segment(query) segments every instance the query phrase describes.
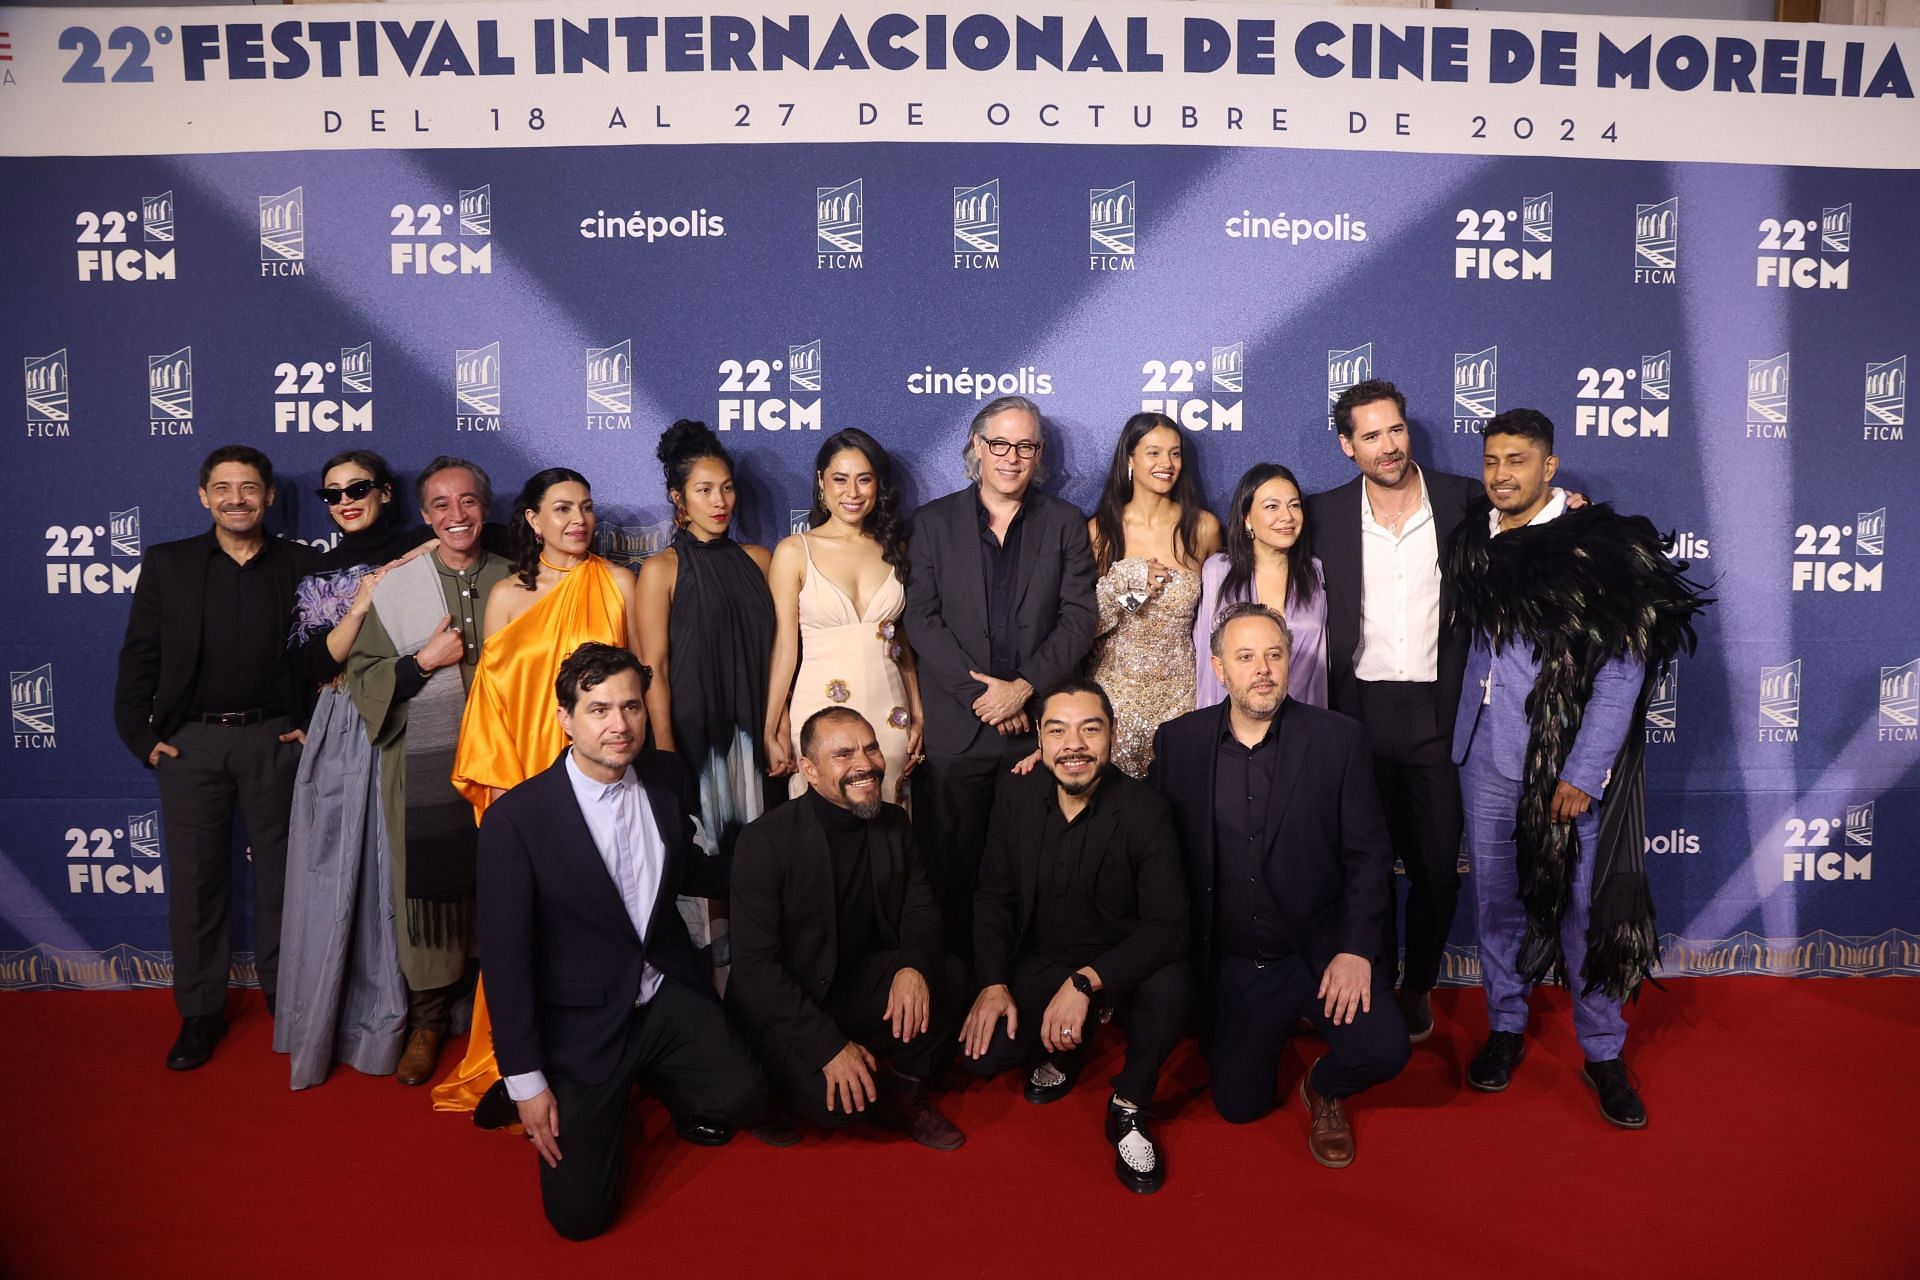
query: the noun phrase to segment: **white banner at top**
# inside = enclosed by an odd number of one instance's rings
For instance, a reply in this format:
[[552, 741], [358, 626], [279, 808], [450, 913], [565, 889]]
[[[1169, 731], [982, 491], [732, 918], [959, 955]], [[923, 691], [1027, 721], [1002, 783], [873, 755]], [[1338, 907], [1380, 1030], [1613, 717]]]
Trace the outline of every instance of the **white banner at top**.
[[1920, 32], [1876, 28], [1210, 3], [988, 4], [904, 13], [878, 4], [801, 4], [709, 12], [565, 0], [558, 3], [392, 4], [282, 8], [0, 9], [0, 154], [18, 156], [167, 154], [328, 149], [886, 141], [1072, 143], [1279, 147], [1920, 169], [1920, 115], [1914, 99]]

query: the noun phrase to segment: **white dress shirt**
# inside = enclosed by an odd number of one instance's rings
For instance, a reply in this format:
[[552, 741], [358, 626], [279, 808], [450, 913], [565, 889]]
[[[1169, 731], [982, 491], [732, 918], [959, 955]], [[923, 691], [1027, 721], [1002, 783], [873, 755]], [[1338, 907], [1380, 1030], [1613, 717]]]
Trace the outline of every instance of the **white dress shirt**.
[[1423, 473], [1415, 472], [1420, 495], [1417, 508], [1410, 512], [1397, 534], [1375, 520], [1366, 482], [1361, 485], [1362, 568], [1361, 639], [1354, 655], [1354, 677], [1366, 681], [1431, 682], [1437, 679], [1441, 576], [1438, 560], [1437, 531]]
[[[620, 895], [624, 907], [642, 943], [662, 886], [666, 849], [645, 794], [630, 764], [620, 779], [609, 784], [587, 777], [579, 768], [572, 750], [567, 753], [565, 766], [573, 792], [596, 849]], [[506, 1077], [507, 1094], [516, 1102], [532, 1099], [548, 1088], [544, 1073], [538, 1070]], [[664, 977], [651, 963], [644, 963], [636, 1008], [651, 1001]]]

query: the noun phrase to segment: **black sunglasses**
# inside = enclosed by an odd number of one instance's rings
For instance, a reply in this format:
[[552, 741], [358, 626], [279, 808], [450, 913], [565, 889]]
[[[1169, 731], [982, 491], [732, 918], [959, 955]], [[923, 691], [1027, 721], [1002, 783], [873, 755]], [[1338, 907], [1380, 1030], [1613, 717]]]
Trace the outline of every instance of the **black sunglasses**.
[[322, 487], [314, 491], [324, 504], [330, 507], [337, 506], [343, 501], [360, 501], [379, 486], [373, 479], [361, 479], [342, 488], [334, 487]]

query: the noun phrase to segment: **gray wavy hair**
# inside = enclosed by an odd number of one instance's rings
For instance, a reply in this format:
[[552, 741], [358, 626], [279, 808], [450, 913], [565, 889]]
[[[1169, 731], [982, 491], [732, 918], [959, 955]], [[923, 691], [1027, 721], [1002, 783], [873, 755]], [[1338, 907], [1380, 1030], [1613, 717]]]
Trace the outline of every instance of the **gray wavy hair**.
[[967, 437], [962, 446], [962, 457], [968, 479], [978, 484], [981, 477], [981, 460], [973, 442], [983, 435], [988, 421], [1008, 411], [1021, 410], [1032, 415], [1042, 448], [1034, 461], [1033, 481], [1038, 484], [1048, 477], [1045, 447], [1047, 436], [1044, 420], [1038, 406], [1027, 397], [1010, 395], [993, 400], [982, 407], [971, 420]]

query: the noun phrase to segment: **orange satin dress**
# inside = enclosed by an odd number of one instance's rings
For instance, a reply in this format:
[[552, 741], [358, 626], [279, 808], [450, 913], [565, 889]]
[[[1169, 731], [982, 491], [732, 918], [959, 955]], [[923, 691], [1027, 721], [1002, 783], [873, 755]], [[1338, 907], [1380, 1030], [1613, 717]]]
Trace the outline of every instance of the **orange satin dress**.
[[[594, 555], [569, 572], [547, 595], [485, 642], [467, 700], [452, 773], [453, 786], [473, 804], [477, 823], [490, 803], [490, 789], [510, 789], [552, 765], [568, 744], [556, 716], [555, 682], [562, 660], [583, 642], [627, 645], [626, 604], [606, 560]], [[498, 1077], [483, 987], [476, 994], [470, 1039], [464, 1060], [432, 1090], [434, 1110], [472, 1111]]]

